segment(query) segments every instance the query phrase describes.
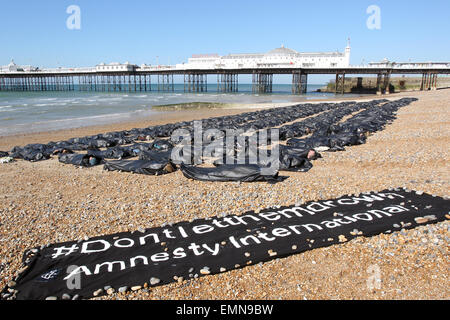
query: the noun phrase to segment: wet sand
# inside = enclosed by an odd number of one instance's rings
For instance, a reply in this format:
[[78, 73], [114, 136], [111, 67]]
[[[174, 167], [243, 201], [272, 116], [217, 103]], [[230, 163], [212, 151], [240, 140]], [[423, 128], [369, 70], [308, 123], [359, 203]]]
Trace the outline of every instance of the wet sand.
[[[180, 171], [162, 176], [147, 176], [103, 171], [101, 166], [85, 169], [59, 163], [56, 159], [34, 163], [23, 161], [0, 165], [0, 287], [4, 287], [20, 268], [23, 250], [43, 244], [72, 240], [146, 227], [160, 226], [164, 223], [216, 216], [223, 212], [236, 214], [277, 205], [287, 205], [314, 200], [335, 198], [347, 194], [381, 190], [391, 187], [404, 187], [442, 196], [449, 196], [450, 170], [450, 90], [439, 90], [432, 92], [413, 92], [383, 96], [392, 99], [408, 96], [420, 99], [399, 110], [397, 119], [385, 129], [369, 137], [365, 145], [347, 147], [345, 152], [322, 153], [323, 158], [313, 161], [314, 167], [306, 173], [282, 172], [288, 179], [275, 185], [264, 183], [213, 183], [187, 180]], [[98, 299], [450, 299], [449, 265], [450, 223], [446, 221], [441, 223], [369, 238], [361, 237], [346, 243], [318, 249], [225, 273], [124, 294], [112, 294]], [[242, 108], [170, 112], [162, 118], [105, 126], [0, 138], [0, 150], [8, 150], [15, 145], [53, 141], [115, 130], [229, 114], [242, 113]], [[374, 265], [380, 269], [380, 289], [371, 289], [366, 285]], [[373, 98], [363, 97], [349, 100], [368, 100]]]

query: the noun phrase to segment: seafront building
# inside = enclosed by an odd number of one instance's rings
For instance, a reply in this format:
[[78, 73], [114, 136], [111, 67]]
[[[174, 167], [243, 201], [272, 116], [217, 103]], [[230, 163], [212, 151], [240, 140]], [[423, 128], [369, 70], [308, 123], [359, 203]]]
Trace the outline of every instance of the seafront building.
[[180, 69], [241, 69], [264, 68], [342, 68], [350, 66], [350, 45], [349, 43], [343, 52], [298, 52], [283, 45], [279, 48], [274, 49], [265, 53], [251, 53], [229, 54], [224, 56], [220, 56], [216, 54], [202, 55], [194, 55], [188, 59], [188, 63], [177, 64], [175, 68]]
[[8, 65], [4, 66], [0, 66], [0, 72], [30, 72], [38, 70], [39, 69], [30, 65], [24, 65], [20, 66], [15, 63], [13, 58], [10, 63]]
[[[138, 66], [129, 62], [121, 63], [117, 62], [107, 63], [102, 62], [93, 68], [82, 68], [98, 72], [130, 72], [138, 70], [152, 70], [159, 69], [182, 70], [188, 70], [197, 69], [202, 70], [225, 69], [243, 69], [266, 68], [342, 68], [349, 67], [350, 63], [350, 45], [349, 42], [343, 52], [301, 52], [288, 48], [283, 45], [279, 48], [271, 50], [266, 53], [237, 53], [221, 56], [217, 54], [195, 54], [188, 58], [188, 62], [169, 66], [155, 66], [144, 64]], [[9, 65], [0, 67], [0, 71], [7, 72], [37, 71], [40, 69], [29, 66], [17, 66], [12, 59]], [[69, 68], [58, 68], [51, 71], [67, 71]], [[70, 71], [76, 71], [80, 68], [71, 68]], [[40, 71], [45, 71], [45, 68]]]
[[128, 62], [123, 63], [115, 62], [109, 64], [101, 63], [97, 65], [96, 66], [96, 71], [99, 72], [104, 72], [123, 71], [135, 71], [137, 67], [137, 66], [132, 64], [127, 61]]
[[382, 61], [378, 62], [372, 62], [368, 63], [369, 68], [370, 67], [377, 68], [389, 67], [404, 68], [428, 68], [432, 67], [437, 68], [448, 68], [450, 67], [450, 63], [446, 62], [394, 62], [390, 61], [386, 58], [385, 57]]

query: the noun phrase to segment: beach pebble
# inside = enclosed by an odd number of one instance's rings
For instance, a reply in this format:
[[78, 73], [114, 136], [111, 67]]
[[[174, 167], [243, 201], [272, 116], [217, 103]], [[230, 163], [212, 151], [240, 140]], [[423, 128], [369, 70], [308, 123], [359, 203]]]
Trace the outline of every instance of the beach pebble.
[[362, 235], [362, 232], [356, 229], [354, 229], [349, 233], [352, 235]]
[[22, 267], [22, 268], [18, 270], [19, 275], [20, 274], [27, 270], [28, 268], [28, 266], [26, 266]]
[[119, 288], [118, 291], [120, 293], [124, 293], [128, 291], [128, 286], [123, 286]]
[[210, 274], [210, 268], [208, 267], [203, 267], [200, 271], [201, 274], [206, 275]]
[[417, 223], [419, 224], [428, 222], [428, 219], [427, 219], [423, 217], [416, 217], [415, 219], [416, 223]]
[[93, 292], [93, 296], [97, 296], [103, 293], [103, 289], [99, 289]]
[[153, 285], [159, 284], [160, 283], [160, 279], [155, 277], [152, 277], [150, 280], [150, 284]]
[[71, 300], [71, 296], [68, 294], [66, 293], [62, 295], [62, 300]]

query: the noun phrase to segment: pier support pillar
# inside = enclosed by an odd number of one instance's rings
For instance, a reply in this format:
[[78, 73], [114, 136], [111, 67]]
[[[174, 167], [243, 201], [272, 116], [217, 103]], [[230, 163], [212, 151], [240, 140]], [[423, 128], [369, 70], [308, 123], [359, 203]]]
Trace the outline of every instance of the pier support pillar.
[[423, 73], [422, 76], [421, 86], [420, 90], [422, 91], [427, 90], [436, 90], [437, 88], [437, 84], [438, 74], [436, 73], [429, 72], [427, 73]]
[[217, 91], [220, 92], [238, 92], [238, 74], [234, 73], [220, 73], [218, 74], [217, 75]]
[[151, 75], [144, 74], [143, 77], [143, 89], [145, 92], [150, 91], [151, 91]]
[[384, 82], [385, 94], [390, 94], [390, 80], [391, 74], [392, 73], [388, 72], [384, 75]]
[[187, 73], [189, 74], [184, 74], [184, 92], [207, 92], [207, 74]]
[[173, 76], [173, 74], [164, 73], [156, 75], [158, 76], [158, 87], [157, 85], [158, 91], [164, 91], [168, 92], [170, 91], [174, 91]]
[[382, 91], [381, 84], [383, 75], [380, 72], [377, 76], [376, 90], [376, 94], [379, 95], [383, 94], [382, 93]]
[[377, 95], [388, 94], [390, 94], [390, 81], [391, 73], [389, 72], [385, 72], [387, 73], [379, 73], [377, 76], [376, 91]]
[[252, 76], [252, 92], [255, 93], [272, 93], [273, 74], [265, 73], [260, 73], [254, 72]]
[[292, 84], [292, 94], [306, 94], [307, 88], [307, 74], [300, 71], [301, 72], [295, 72], [293, 73]]
[[427, 73], [423, 73], [422, 76], [421, 85], [420, 90], [422, 91], [426, 90], [427, 82], [428, 78], [428, 74]]
[[338, 73], [336, 74], [335, 85], [335, 94], [344, 94], [345, 90], [345, 73]]
[[433, 90], [437, 90], [437, 84], [438, 78], [438, 74], [434, 73], [436, 74], [433, 74], [432, 89]]
[[428, 73], [426, 77], [425, 91], [426, 90], [430, 90], [431, 88], [431, 80], [432, 76], [431, 73]]

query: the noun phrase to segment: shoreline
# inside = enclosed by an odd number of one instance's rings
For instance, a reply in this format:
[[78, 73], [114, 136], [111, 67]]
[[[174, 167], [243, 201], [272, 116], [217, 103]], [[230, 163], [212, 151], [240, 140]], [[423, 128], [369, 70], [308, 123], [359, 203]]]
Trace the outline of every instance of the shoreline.
[[51, 141], [56, 141], [114, 131], [128, 130], [134, 128], [140, 128], [182, 121], [198, 120], [211, 117], [231, 115], [269, 108], [283, 107], [297, 104], [334, 103], [342, 101], [368, 101], [376, 99], [395, 99], [406, 96], [411, 96], [410, 92], [406, 93], [395, 93], [388, 95], [363, 95], [355, 97], [338, 96], [331, 99], [322, 99], [300, 100], [296, 102], [244, 104], [226, 104], [226, 106], [215, 108], [203, 108], [187, 109], [167, 110], [139, 120], [133, 120], [115, 121], [109, 124], [89, 125], [65, 129], [59, 129], [21, 133], [0, 136], [0, 151], [8, 151], [15, 146], [22, 146], [33, 143], [47, 143]]
[[[143, 119], [152, 119], [154, 114], [162, 112], [180, 109], [194, 109], [221, 108], [238, 108], [241, 104], [294, 103], [333, 98], [334, 94], [317, 94], [312, 91], [304, 95], [293, 95], [286, 91], [267, 94], [254, 94], [247, 91], [236, 93], [207, 92], [203, 93], [166, 92], [140, 92], [136, 93], [120, 92], [80, 92], [76, 91], [68, 92], [31, 92], [27, 93], [15, 92], [0, 92], [0, 137], [48, 131], [54, 131], [82, 127], [107, 125], [113, 123], [131, 122]], [[198, 108], [199, 104], [203, 108]]]

